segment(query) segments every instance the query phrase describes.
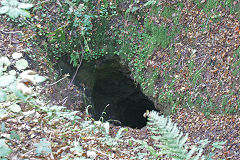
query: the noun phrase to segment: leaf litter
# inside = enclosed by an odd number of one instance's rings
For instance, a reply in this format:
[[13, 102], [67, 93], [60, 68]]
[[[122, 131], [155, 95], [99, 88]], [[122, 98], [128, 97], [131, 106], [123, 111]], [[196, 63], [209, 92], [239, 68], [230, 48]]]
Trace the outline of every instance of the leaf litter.
[[[86, 128], [81, 128], [83, 122], [91, 124], [91, 120], [85, 121], [88, 116], [83, 111], [76, 114], [81, 118], [73, 124], [71, 120], [62, 119], [62, 120], [52, 119], [50, 123], [45, 117], [50, 116], [45, 113], [20, 102], [21, 112], [9, 112], [4, 116], [0, 116], [1, 124], [1, 137], [6, 138], [6, 142], [1, 140], [1, 145], [8, 145], [13, 150], [8, 159], [22, 159], [26, 158], [43, 159], [59, 159], [68, 156], [70, 157], [79, 156], [87, 157], [87, 154], [93, 156], [96, 154], [97, 159], [128, 159], [138, 153], [134, 150], [138, 145], [131, 142], [123, 143], [121, 147], [117, 148], [102, 143], [98, 138], [106, 136], [96, 131], [90, 129], [88, 132]], [[239, 73], [235, 74], [231, 71], [231, 64], [236, 61], [233, 57], [240, 44], [240, 40], [239, 21], [230, 15], [224, 18], [219, 23], [207, 22], [213, 24], [209, 30], [203, 31], [200, 28], [202, 20], [207, 20], [205, 15], [198, 9], [193, 7], [190, 2], [182, 12], [183, 15], [180, 23], [187, 25], [194, 30], [179, 34], [176, 39], [183, 40], [181, 43], [177, 44], [175, 54], [181, 56], [178, 60], [177, 67], [185, 69], [185, 61], [191, 60], [191, 54], [198, 67], [193, 70], [201, 69], [201, 67], [205, 67], [207, 71], [203, 75], [204, 85], [208, 90], [215, 101], [219, 101], [220, 97], [225, 93], [229, 93], [232, 83], [237, 82], [234, 91], [239, 94]], [[172, 115], [173, 121], [177, 123], [181, 130], [189, 133], [188, 143], [194, 144], [201, 139], [207, 138], [213, 142], [227, 140], [227, 142], [214, 158], [215, 159], [223, 158], [226, 159], [239, 159], [240, 141], [240, 117], [237, 115], [227, 115], [211, 114], [210, 118], [206, 118], [204, 114], [194, 109], [186, 108], [179, 108], [177, 112]], [[10, 58], [11, 53], [22, 51], [22, 47], [27, 45], [23, 42], [15, 43], [9, 43], [12, 39], [9, 34], [1, 32], [0, 41], [1, 54], [7, 55]], [[129, 128], [124, 133], [122, 138], [125, 142], [132, 137], [136, 139], [141, 139], [146, 141], [151, 144], [150, 133], [145, 127], [140, 130]], [[64, 90], [61, 94], [57, 92], [59, 86], [54, 86], [41, 92], [47, 94], [51, 94], [55, 103], [61, 101], [67, 93]], [[150, 64], [165, 69], [159, 64], [161, 57], [168, 57], [166, 50], [162, 49], [153, 54]], [[188, 91], [194, 95], [194, 91], [188, 86], [187, 77], [185, 81], [176, 83], [176, 89]], [[120, 127], [110, 125], [110, 135], [114, 138]], [[36, 155], [36, 148], [40, 143], [43, 150], [45, 145], [44, 154]], [[234, 104], [239, 95], [232, 95], [232, 100], [228, 102]], [[185, 75], [189, 75], [188, 70], [181, 70], [175, 74], [178, 75], [185, 71]], [[216, 79], [224, 82], [224, 86], [219, 87]], [[17, 34], [13, 34], [14, 39], [18, 41], [20, 36]], [[79, 92], [77, 86], [72, 86], [75, 93]], [[0, 24], [0, 29], [6, 31], [5, 25]], [[66, 80], [60, 85], [64, 86], [70, 82]], [[213, 63], [214, 61], [215, 65], [207, 65], [203, 66], [204, 63]], [[39, 66], [40, 70], [46, 69], [44, 65]], [[68, 104], [69, 108], [72, 110], [74, 105]], [[82, 104], [81, 100], [73, 103]], [[212, 151], [209, 147], [205, 152]], [[164, 19], [167, 23], [170, 20]], [[197, 36], [197, 40], [193, 39]], [[185, 11], [189, 9], [189, 12]]]

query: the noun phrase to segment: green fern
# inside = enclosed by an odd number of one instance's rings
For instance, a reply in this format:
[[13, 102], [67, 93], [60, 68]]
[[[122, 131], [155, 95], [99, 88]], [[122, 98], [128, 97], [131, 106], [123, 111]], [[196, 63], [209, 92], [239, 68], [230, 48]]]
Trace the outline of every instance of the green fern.
[[[151, 154], [150, 157], [155, 157], [153, 158], [157, 159], [161, 158], [163, 155], [167, 155], [169, 157], [174, 158], [174, 160], [212, 160], [212, 158], [210, 158], [216, 154], [210, 151], [209, 155], [205, 156], [202, 154], [203, 150], [210, 141], [207, 140], [209, 139], [200, 140], [200, 141], [196, 143], [196, 145], [191, 147], [191, 151], [190, 149], [186, 142], [188, 138], [188, 134], [184, 135], [183, 136], [183, 132], [179, 131], [179, 130], [176, 123], [173, 123], [169, 117], [160, 116], [158, 112], [154, 111], [148, 112], [150, 111], [148, 111], [145, 113], [147, 117], [148, 115], [148, 121], [147, 126], [149, 130], [154, 134], [150, 137], [155, 140], [155, 142], [154, 147], [148, 145], [147, 142], [142, 141], [133, 139], [133, 141], [134, 141], [141, 144], [140, 148], [144, 148], [148, 150]], [[220, 141], [222, 142], [215, 142], [211, 145], [213, 150], [215, 150], [215, 148], [222, 149], [224, 144], [227, 142], [225, 141], [226, 142]]]
[[[161, 149], [158, 153], [157, 155], [163, 155], [165, 154], [172, 158], [181, 160], [185, 159], [188, 160], [190, 159], [197, 160], [201, 157], [203, 149], [207, 143], [204, 144], [199, 147], [195, 146], [189, 151], [188, 150], [188, 146], [185, 144], [188, 138], [188, 134], [184, 135], [183, 134], [177, 127], [177, 124], [173, 123], [169, 117], [165, 118], [164, 116], [159, 116], [159, 113], [155, 111], [151, 111], [148, 116], [148, 122], [147, 124], [150, 131], [156, 135], [152, 136], [152, 137], [155, 141], [156, 139], [155, 147]], [[192, 155], [195, 154], [195, 156]]]

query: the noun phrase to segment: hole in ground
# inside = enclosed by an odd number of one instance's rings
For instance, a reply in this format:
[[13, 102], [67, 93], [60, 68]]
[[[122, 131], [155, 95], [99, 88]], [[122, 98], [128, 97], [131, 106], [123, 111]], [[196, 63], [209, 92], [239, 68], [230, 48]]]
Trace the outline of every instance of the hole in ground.
[[100, 66], [96, 68], [95, 75], [95, 80], [92, 92], [92, 99], [94, 106], [94, 110], [93, 114], [96, 121], [102, 117], [104, 121], [105, 120], [112, 122], [116, 125], [127, 126], [134, 128], [141, 128], [146, 125], [147, 119], [142, 116], [148, 110], [155, 110], [154, 104], [150, 99], [141, 92], [140, 87], [135, 85], [134, 81], [130, 77], [130, 72], [126, 72], [126, 70], [122, 70], [122, 68], [115, 64], [120, 62], [110, 60], [105, 62]]
[[[130, 77], [130, 72], [127, 65], [123, 65], [120, 61], [119, 57], [115, 56], [112, 57], [103, 57], [97, 60], [89, 62], [84, 61], [81, 66], [79, 70], [77, 75], [74, 80], [74, 84], [78, 85], [79, 87], [83, 86], [85, 93], [82, 97], [85, 105], [93, 104], [93, 106], [90, 110], [91, 115], [93, 116], [95, 120], [99, 120], [101, 116], [104, 121], [109, 121], [116, 125], [127, 126], [134, 128], [141, 128], [145, 126], [147, 119], [142, 116], [148, 110], [155, 110], [154, 103], [145, 96], [141, 91], [140, 87], [136, 85]], [[63, 73], [70, 73], [72, 78], [77, 68], [73, 68], [71, 64], [67, 63], [68, 62], [67, 58], [63, 59], [58, 63], [59, 67], [63, 69]]]

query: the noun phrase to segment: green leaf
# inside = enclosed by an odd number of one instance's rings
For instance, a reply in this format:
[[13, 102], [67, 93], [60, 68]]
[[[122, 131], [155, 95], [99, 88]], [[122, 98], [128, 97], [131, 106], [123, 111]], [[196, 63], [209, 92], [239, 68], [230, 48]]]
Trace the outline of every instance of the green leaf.
[[200, 144], [202, 149], [203, 148], [210, 142], [208, 139], [203, 139], [205, 140], [201, 140], [196, 143], [199, 144]]
[[21, 107], [17, 104], [13, 104], [9, 106], [10, 110], [13, 112], [20, 112], [21, 111]]
[[20, 52], [14, 52], [12, 55], [13, 60], [14, 59], [18, 59], [22, 57], [24, 55]]
[[106, 9], [108, 6], [108, 0], [103, 0], [104, 6]]
[[195, 151], [197, 151], [197, 147], [195, 146], [193, 146], [191, 150], [187, 153], [186, 158], [186, 160], [189, 160], [191, 158]]
[[4, 14], [8, 12], [9, 10], [9, 6], [4, 6], [0, 8], [0, 14]]
[[21, 9], [19, 9], [19, 12], [21, 16], [29, 18], [31, 17], [30, 13], [28, 11]]
[[18, 73], [14, 70], [11, 70], [8, 72], [10, 74], [8, 75], [12, 75], [14, 76]]
[[82, 146], [78, 145], [80, 144], [79, 143], [75, 144], [74, 148], [71, 148], [70, 151], [73, 152], [74, 152], [74, 151], [79, 153], [83, 153], [83, 149]]
[[23, 92], [22, 94], [21, 91], [18, 90], [17, 87], [16, 83], [12, 83], [14, 84], [10, 85], [9, 89], [18, 97], [24, 101], [25, 103], [26, 101], [29, 97], [30, 96], [24, 96]]
[[2, 0], [1, 3], [1, 4], [5, 6], [9, 6], [9, 4], [7, 0]]
[[33, 4], [21, 3], [18, 5], [18, 8], [25, 9], [29, 9], [33, 7]]
[[1, 132], [3, 132], [3, 134], [6, 130], [5, 124], [6, 123], [2, 122], [1, 127]]
[[1, 57], [0, 60], [3, 64], [4, 65], [9, 66], [11, 64], [10, 60], [6, 57]]
[[130, 14], [130, 8], [128, 8], [125, 12], [125, 18], [129, 12]]
[[4, 75], [6, 76], [1, 76], [0, 79], [0, 87], [4, 87], [8, 86], [15, 81], [15, 76], [11, 75]]
[[122, 137], [122, 133], [123, 131], [127, 131], [127, 128], [120, 128], [117, 133], [115, 137], [116, 139], [120, 139]]
[[38, 156], [42, 154], [45, 155], [47, 155], [51, 153], [52, 151], [50, 147], [51, 145], [51, 143], [44, 138], [40, 140], [40, 143], [35, 143], [34, 145], [36, 148], [36, 153]]
[[0, 65], [0, 76], [4, 75], [3, 74], [3, 69]]
[[2, 102], [6, 101], [7, 97], [6, 93], [0, 90], [0, 102]]
[[143, 5], [144, 7], [155, 4], [156, 3], [155, 0], [152, 0], [147, 2]]
[[0, 139], [0, 159], [2, 157], [6, 157], [7, 156], [11, 153], [11, 149], [9, 148], [5, 142], [5, 139]]
[[20, 136], [17, 134], [15, 130], [14, 130], [10, 132], [11, 134], [10, 133], [10, 138], [13, 139], [20, 140]]
[[28, 66], [28, 62], [24, 59], [20, 59], [22, 60], [18, 60], [15, 65], [18, 70], [22, 70], [27, 68]]
[[17, 0], [9, 0], [9, 5], [11, 6], [15, 6], [15, 7], [19, 5], [20, 1], [19, 3]]
[[139, 7], [133, 7], [131, 11], [133, 13], [139, 9]]
[[1, 109], [0, 107], [0, 118], [6, 117], [7, 115], [7, 111], [5, 109]]
[[222, 145], [223, 145], [228, 141], [222, 141], [218, 142], [215, 142], [211, 145], [214, 147], [220, 149], [224, 148], [223, 147]]
[[13, 18], [13, 19], [18, 17], [20, 14], [19, 9], [17, 8], [9, 8], [8, 15], [11, 17], [9, 18]]
[[35, 76], [36, 83], [41, 83], [45, 81], [46, 81], [47, 78], [39, 75], [37, 73]]

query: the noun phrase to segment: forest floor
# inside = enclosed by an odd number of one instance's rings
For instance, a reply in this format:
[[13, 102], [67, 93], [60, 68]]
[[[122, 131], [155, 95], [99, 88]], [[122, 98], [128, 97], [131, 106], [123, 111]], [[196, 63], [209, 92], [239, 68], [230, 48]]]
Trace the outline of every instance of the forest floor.
[[[66, 121], [59, 121], [52, 124], [47, 124], [44, 118], [48, 114], [39, 112], [34, 109], [22, 103], [22, 114], [9, 113], [7, 117], [2, 118], [0, 122], [5, 122], [8, 132], [5, 134], [1, 133], [1, 137], [5, 137], [9, 136], [10, 132], [14, 130], [22, 137], [18, 140], [10, 140], [14, 148], [13, 152], [9, 157], [12, 159], [22, 159], [26, 158], [33, 159], [58, 159], [64, 155], [71, 157], [67, 154], [70, 150], [69, 140], [73, 142], [77, 139], [83, 146], [83, 153], [78, 153], [76, 150], [76, 154], [84, 156], [87, 150], [93, 150], [97, 155], [97, 159], [128, 159], [136, 154], [133, 149], [139, 145], [135, 144], [131, 144], [123, 143], [121, 148], [115, 148], [111, 146], [103, 145], [102, 148], [99, 144], [99, 140], [94, 135], [90, 136], [87, 134], [80, 134], [76, 131], [69, 131], [69, 129]], [[194, 109], [184, 108], [175, 113], [171, 116], [173, 121], [178, 123], [179, 128], [185, 133], [189, 133], [188, 143], [193, 144], [201, 139], [205, 139], [206, 138], [213, 142], [218, 141], [227, 141], [223, 149], [218, 152], [214, 159], [222, 158], [223, 159], [240, 159], [240, 117], [236, 115], [217, 115], [212, 114], [210, 118], [206, 118], [203, 113], [195, 111]], [[7, 24], [0, 24], [1, 40], [1, 54], [11, 58], [12, 52], [22, 52], [27, 45], [20, 41], [17, 33], [21, 31], [6, 27]], [[69, 92], [64, 89], [70, 82], [70, 80], [66, 79], [52, 86], [45, 84], [44, 85], [50, 87], [45, 87], [41, 94], [50, 95], [52, 103], [56, 104], [60, 103], [65, 97], [69, 96]], [[143, 140], [152, 144], [150, 137], [150, 133], [145, 127], [141, 129], [135, 129], [129, 128], [123, 135], [122, 139], [126, 140], [132, 138]], [[45, 138], [52, 143], [52, 153], [48, 156], [36, 156], [33, 144], [39, 142], [40, 138]], [[72, 85], [70, 98], [74, 101], [68, 101], [67, 107], [73, 111], [76, 104], [82, 104], [81, 99], [77, 98], [78, 92], [78, 88]], [[41, 64], [36, 67], [32, 66], [34, 70], [43, 70], [42, 74], [52, 77], [51, 82], [54, 83], [53, 77], [48, 73], [46, 64]], [[111, 125], [111, 136], [114, 136], [120, 127]], [[88, 116], [85, 112], [79, 114], [82, 120], [85, 121]], [[80, 125], [81, 122], [76, 122], [75, 126]], [[207, 148], [207, 152], [211, 151], [211, 148]], [[33, 60], [29, 60], [30, 63], [34, 64]], [[72, 151], [72, 157], [74, 154]]]
[[[1, 138], [6, 138], [9, 146], [13, 151], [7, 158], [12, 160], [27, 159], [80, 159], [84, 157], [99, 159], [128, 159], [140, 157], [139, 153], [147, 153], [146, 149], [137, 149], [140, 145], [132, 141], [132, 138], [144, 141], [152, 145], [155, 142], [150, 138], [151, 132], [145, 127], [141, 129], [136, 129], [128, 128], [123, 131], [121, 139], [117, 141], [110, 138], [115, 137], [118, 131], [122, 127], [110, 125], [110, 130], [109, 134], [103, 133], [100, 126], [94, 123], [90, 116], [84, 110], [75, 114], [80, 118], [75, 120], [63, 116], [57, 116], [51, 120], [50, 114], [56, 114], [51, 111], [44, 111], [44, 107], [48, 104], [56, 105], [60, 105], [66, 97], [69, 97], [66, 105], [70, 112], [76, 111], [76, 106], [82, 106], [82, 100], [79, 96], [80, 92], [76, 86], [70, 85], [70, 93], [68, 87], [71, 80], [66, 78], [55, 84], [54, 74], [49, 71], [48, 63], [41, 59], [35, 60], [29, 57], [30, 54], [34, 54], [35, 50], [26, 51], [31, 46], [21, 39], [28, 34], [35, 34], [30, 30], [20, 30], [6, 21], [0, 24], [0, 55], [10, 58], [14, 52], [20, 52], [24, 53], [24, 58], [28, 60], [29, 64], [29, 69], [33, 69], [42, 75], [49, 77], [49, 80], [40, 87], [37, 91], [45, 101], [38, 101], [39, 107], [29, 105], [21, 102], [21, 112], [18, 113], [10, 112], [5, 116], [0, 116], [0, 122], [5, 124], [6, 131], [1, 130]], [[216, 149], [217, 153], [214, 157], [214, 159], [236, 160], [240, 159], [240, 115], [216, 114], [211, 114], [209, 118], [195, 109], [189, 108], [179, 108], [179, 110], [171, 116], [172, 120], [178, 124], [180, 130], [189, 134], [188, 143], [190, 146], [202, 139], [207, 139], [212, 142], [221, 141], [227, 141], [224, 145], [223, 149]], [[228, 27], [233, 28], [239, 22], [233, 21], [226, 21]], [[240, 31], [235, 29], [235, 33], [231, 36], [237, 38], [236, 43], [239, 42]], [[214, 151], [209, 145], [203, 152], [207, 153]], [[204, 36], [208, 37], [210, 33], [207, 33], [199, 38], [203, 43]], [[36, 154], [36, 148], [40, 149], [40, 154]], [[43, 57], [47, 53], [38, 53]], [[208, 50], [212, 47], [210, 46], [204, 49]], [[144, 156], [142, 159], [151, 159]], [[164, 155], [161, 159], [167, 159]], [[19, 36], [20, 31], [23, 36]], [[13, 134], [13, 130], [18, 134]], [[6, 108], [9, 106], [0, 106]], [[15, 139], [11, 137], [15, 135]], [[46, 141], [42, 140], [46, 137]], [[157, 57], [155, 60], [157, 64]]]

